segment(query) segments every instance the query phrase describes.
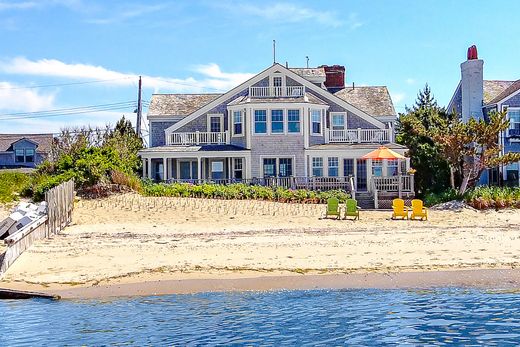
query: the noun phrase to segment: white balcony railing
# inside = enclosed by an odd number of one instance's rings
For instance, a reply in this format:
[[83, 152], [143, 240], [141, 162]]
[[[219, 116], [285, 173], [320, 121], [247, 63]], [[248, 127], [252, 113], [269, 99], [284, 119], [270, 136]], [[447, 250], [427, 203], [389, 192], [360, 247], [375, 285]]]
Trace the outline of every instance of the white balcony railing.
[[215, 144], [229, 144], [229, 132], [227, 131], [225, 132], [192, 132], [172, 133], [166, 134], [166, 145], [192, 145]]
[[249, 87], [249, 96], [255, 98], [283, 97], [300, 97], [304, 96], [305, 92], [305, 86], [286, 86], [284, 87]]
[[393, 141], [392, 133], [392, 129], [363, 129], [359, 128], [357, 129], [333, 130], [329, 130], [328, 137], [328, 142], [331, 143], [384, 143]]

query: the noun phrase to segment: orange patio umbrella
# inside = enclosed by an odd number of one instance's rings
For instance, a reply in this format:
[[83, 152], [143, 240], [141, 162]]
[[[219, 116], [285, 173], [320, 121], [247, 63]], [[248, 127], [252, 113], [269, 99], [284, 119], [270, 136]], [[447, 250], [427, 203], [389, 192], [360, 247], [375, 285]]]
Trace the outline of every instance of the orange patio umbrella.
[[402, 159], [406, 158], [402, 155], [390, 149], [385, 146], [380, 146], [379, 148], [361, 157], [361, 159], [374, 159], [378, 160], [387, 159]]

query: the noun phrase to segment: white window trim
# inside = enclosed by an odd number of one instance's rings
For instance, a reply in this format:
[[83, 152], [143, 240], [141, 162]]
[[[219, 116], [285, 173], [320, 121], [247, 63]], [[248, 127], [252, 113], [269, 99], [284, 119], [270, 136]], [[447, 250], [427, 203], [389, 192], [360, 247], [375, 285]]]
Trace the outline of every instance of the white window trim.
[[292, 161], [292, 175], [288, 177], [293, 177], [297, 175], [295, 175], [296, 167], [296, 156], [294, 155], [263, 155], [259, 157], [260, 167], [260, 171], [261, 177], [265, 177], [264, 173], [264, 169], [263, 160], [266, 159], [276, 159], [276, 170], [277, 176], [275, 177], [278, 177], [279, 171], [280, 159], [291, 159]]
[[217, 114], [207, 114], [207, 131], [208, 133], [211, 132], [211, 118], [214, 117], [220, 117], [220, 122], [221, 132], [225, 132], [224, 121], [224, 114], [220, 113], [215, 113]]
[[[286, 134], [289, 135], [301, 135], [303, 130], [303, 125], [304, 109], [300, 108], [286, 108], [285, 111], [286, 115], [285, 119], [286, 125], [285, 124], [286, 130]], [[299, 124], [300, 124], [299, 128], [299, 132], [289, 132], [289, 111], [292, 110], [298, 110], [299, 112]]]
[[[327, 158], [326, 156], [327, 168], [327, 172], [326, 170], [327, 176], [325, 177], [340, 177], [340, 164], [341, 160], [340, 157], [336, 156], [328, 156]], [[329, 172], [330, 168], [334, 166], [330, 166], [329, 158], [330, 160], [331, 158], [335, 158], [337, 161], [337, 165], [335, 166], [337, 170], [338, 173], [337, 176], [331, 176]]]
[[341, 130], [347, 130], [348, 128], [347, 123], [348, 125], [347, 112], [330, 112], [330, 129], [333, 130], [333, 116], [336, 115], [343, 115], [344, 120], [343, 129]]
[[[325, 160], [325, 158], [321, 156], [311, 156], [310, 159], [310, 176], [313, 177], [327, 177], [325, 176], [326, 170], [326, 166], [327, 160]], [[315, 157], [317, 159], [321, 159], [322, 165], [321, 167], [322, 171], [322, 176], [314, 176], [314, 174], [313, 174], [315, 166], [314, 165], [314, 161]]]
[[[509, 110], [514, 111], [520, 111], [520, 107], [511, 107], [508, 105], [503, 105], [502, 108], [503, 111], [504, 109], [507, 113], [507, 118], [510, 122], [510, 125], [503, 135], [505, 140], [506, 136], [507, 137], [509, 142], [511, 143], [515, 143], [520, 142], [520, 139], [507, 136], [509, 132], [509, 129], [512, 129], [512, 125], [511, 120], [509, 114]], [[513, 122], [516, 123], [518, 122]]]
[[[244, 137], [245, 135], [245, 111], [243, 110], [230, 110], [231, 118], [231, 129], [232, 137]], [[242, 132], [241, 134], [236, 134], [234, 124], [235, 126], [234, 117], [234, 113], [236, 112], [240, 112], [241, 116]]]
[[[323, 113], [324, 113], [322, 109], [311, 108], [310, 111], [310, 126], [311, 136], [323, 136], [324, 130], [324, 121]], [[319, 111], [320, 115], [320, 131], [319, 133], [315, 133], [313, 130], [313, 123], [312, 112], [315, 111]]]
[[[251, 127], [252, 127], [251, 131], [253, 135], [258, 136], [265, 136], [270, 135], [270, 111], [271, 110], [262, 108], [263, 109], [252, 109], [251, 116], [252, 121], [251, 122]], [[257, 111], [266, 111], [266, 132], [264, 133], [257, 133], [256, 130], [256, 116], [255, 112]]]
[[[286, 135], [288, 130], [287, 117], [287, 110], [282, 108], [270, 108], [268, 114], [268, 122], [269, 126], [268, 133], [270, 135], [278, 136], [276, 135]], [[282, 125], [283, 127], [282, 132], [278, 133], [273, 133], [272, 130], [272, 111], [274, 111], [275, 110], [281, 110], [282, 112]]]

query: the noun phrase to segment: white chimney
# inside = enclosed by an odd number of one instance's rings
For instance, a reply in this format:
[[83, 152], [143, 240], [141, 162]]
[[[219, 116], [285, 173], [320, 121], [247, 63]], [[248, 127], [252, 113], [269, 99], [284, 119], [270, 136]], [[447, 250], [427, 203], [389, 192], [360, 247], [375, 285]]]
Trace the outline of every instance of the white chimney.
[[461, 72], [462, 112], [462, 121], [467, 122], [470, 118], [481, 119], [483, 116], [482, 110], [483, 102], [483, 60], [478, 59], [476, 46], [471, 46], [468, 50], [467, 60], [461, 64]]

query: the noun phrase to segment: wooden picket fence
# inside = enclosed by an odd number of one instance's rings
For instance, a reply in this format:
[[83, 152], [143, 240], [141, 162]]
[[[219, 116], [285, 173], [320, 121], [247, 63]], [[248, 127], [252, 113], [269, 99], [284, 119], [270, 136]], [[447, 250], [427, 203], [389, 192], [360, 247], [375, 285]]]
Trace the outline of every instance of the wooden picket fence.
[[3, 254], [0, 254], [0, 275], [4, 273], [24, 251], [28, 249], [36, 240], [48, 238], [64, 229], [72, 220], [72, 214], [74, 203], [74, 181], [70, 180], [48, 191], [45, 195], [45, 200], [48, 206], [47, 215], [43, 216], [39, 219], [23, 228], [14, 234], [6, 238], [4, 242], [7, 248]]

